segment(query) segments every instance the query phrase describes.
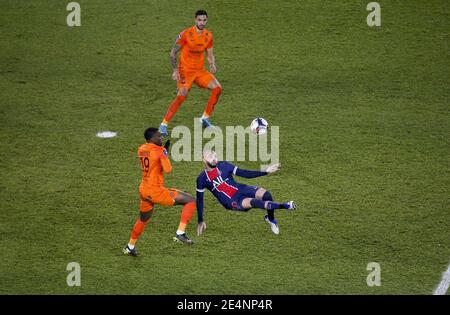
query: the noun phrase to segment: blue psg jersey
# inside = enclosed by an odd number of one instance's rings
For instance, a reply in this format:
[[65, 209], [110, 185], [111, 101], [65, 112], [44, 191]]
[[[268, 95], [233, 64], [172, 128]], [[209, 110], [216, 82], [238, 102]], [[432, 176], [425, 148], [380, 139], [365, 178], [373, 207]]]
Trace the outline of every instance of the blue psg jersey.
[[240, 210], [240, 199], [247, 197], [250, 198], [254, 198], [258, 187], [236, 183], [233, 178], [233, 174], [245, 178], [253, 178], [269, 174], [265, 171], [249, 170], [241, 169], [226, 161], [220, 161], [214, 169], [202, 171], [197, 178], [197, 187], [196, 200], [198, 219], [198, 223], [203, 222], [203, 212], [204, 192], [206, 188], [211, 192], [224, 208], [232, 210]]
[[236, 173], [237, 167], [226, 161], [222, 161], [217, 164], [217, 167], [211, 170], [203, 170], [197, 178], [197, 192], [204, 192], [206, 188], [212, 192], [212, 193], [217, 199], [224, 207], [229, 208], [234, 196], [238, 191], [241, 184], [236, 183], [233, 178]]

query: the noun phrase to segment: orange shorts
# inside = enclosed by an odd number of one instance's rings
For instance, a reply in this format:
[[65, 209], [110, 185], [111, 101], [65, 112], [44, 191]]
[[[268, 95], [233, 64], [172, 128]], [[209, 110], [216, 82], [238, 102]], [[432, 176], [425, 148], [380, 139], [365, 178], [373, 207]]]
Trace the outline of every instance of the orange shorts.
[[175, 199], [178, 194], [178, 190], [164, 187], [158, 188], [152, 188], [150, 189], [146, 187], [140, 187], [139, 191], [140, 195], [140, 212], [147, 212], [153, 210], [154, 204], [159, 204], [165, 206], [173, 206], [175, 202]]
[[216, 80], [215, 76], [206, 70], [187, 70], [179, 67], [180, 80], [176, 82], [178, 89], [182, 88], [191, 89], [193, 82], [197, 85], [202, 88], [207, 88], [209, 83], [213, 80]]

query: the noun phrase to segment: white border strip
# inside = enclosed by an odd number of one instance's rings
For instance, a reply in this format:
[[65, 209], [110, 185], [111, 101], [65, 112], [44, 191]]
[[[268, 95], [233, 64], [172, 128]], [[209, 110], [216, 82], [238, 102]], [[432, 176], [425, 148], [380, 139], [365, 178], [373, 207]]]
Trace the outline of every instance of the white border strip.
[[450, 263], [446, 271], [443, 273], [441, 282], [440, 282], [438, 286], [433, 293], [433, 295], [445, 295], [450, 284]]

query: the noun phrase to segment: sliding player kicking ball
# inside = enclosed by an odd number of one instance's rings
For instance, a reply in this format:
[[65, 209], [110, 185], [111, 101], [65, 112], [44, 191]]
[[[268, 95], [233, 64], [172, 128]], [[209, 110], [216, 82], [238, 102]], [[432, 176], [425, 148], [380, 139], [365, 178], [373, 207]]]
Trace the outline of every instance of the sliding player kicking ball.
[[296, 209], [296, 204], [292, 201], [281, 203], [274, 202], [271, 193], [263, 188], [236, 183], [232, 176], [235, 175], [246, 178], [253, 178], [273, 173], [279, 170], [281, 164], [275, 164], [270, 166], [264, 171], [249, 170], [241, 169], [226, 161], [222, 161], [218, 162], [217, 155], [214, 151], [205, 151], [203, 158], [205, 168], [197, 178], [196, 197], [198, 219], [197, 234], [201, 235], [206, 227], [203, 217], [203, 208], [204, 192], [206, 188], [213, 194], [223, 207], [230, 210], [247, 211], [253, 208], [265, 209], [268, 213], [264, 216], [264, 220], [270, 224], [271, 229], [274, 234], [279, 234], [279, 228], [278, 223], [274, 216], [274, 209], [287, 209], [292, 210]]

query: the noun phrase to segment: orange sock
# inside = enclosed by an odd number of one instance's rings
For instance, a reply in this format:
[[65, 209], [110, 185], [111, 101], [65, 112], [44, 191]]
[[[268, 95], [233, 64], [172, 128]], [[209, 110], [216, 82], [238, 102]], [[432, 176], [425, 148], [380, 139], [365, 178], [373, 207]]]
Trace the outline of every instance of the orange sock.
[[204, 111], [203, 115], [205, 116], [203, 117], [209, 117], [212, 113], [214, 109], [214, 107], [217, 103], [222, 91], [222, 88], [218, 86], [217, 88], [212, 89], [212, 92]]
[[183, 207], [181, 217], [180, 223], [178, 229], [180, 231], [185, 231], [187, 225], [192, 218], [196, 208], [196, 204], [195, 202], [191, 202], [189, 203], [188, 203]]
[[163, 122], [165, 124], [167, 124], [173, 117], [178, 110], [179, 108], [186, 98], [186, 96], [178, 95], [170, 105], [164, 117]]
[[135, 223], [132, 230], [130, 239], [129, 244], [130, 244], [134, 245], [139, 237], [142, 233], [150, 220], [149, 220], [145, 222], [141, 221], [140, 218], [138, 218]]

